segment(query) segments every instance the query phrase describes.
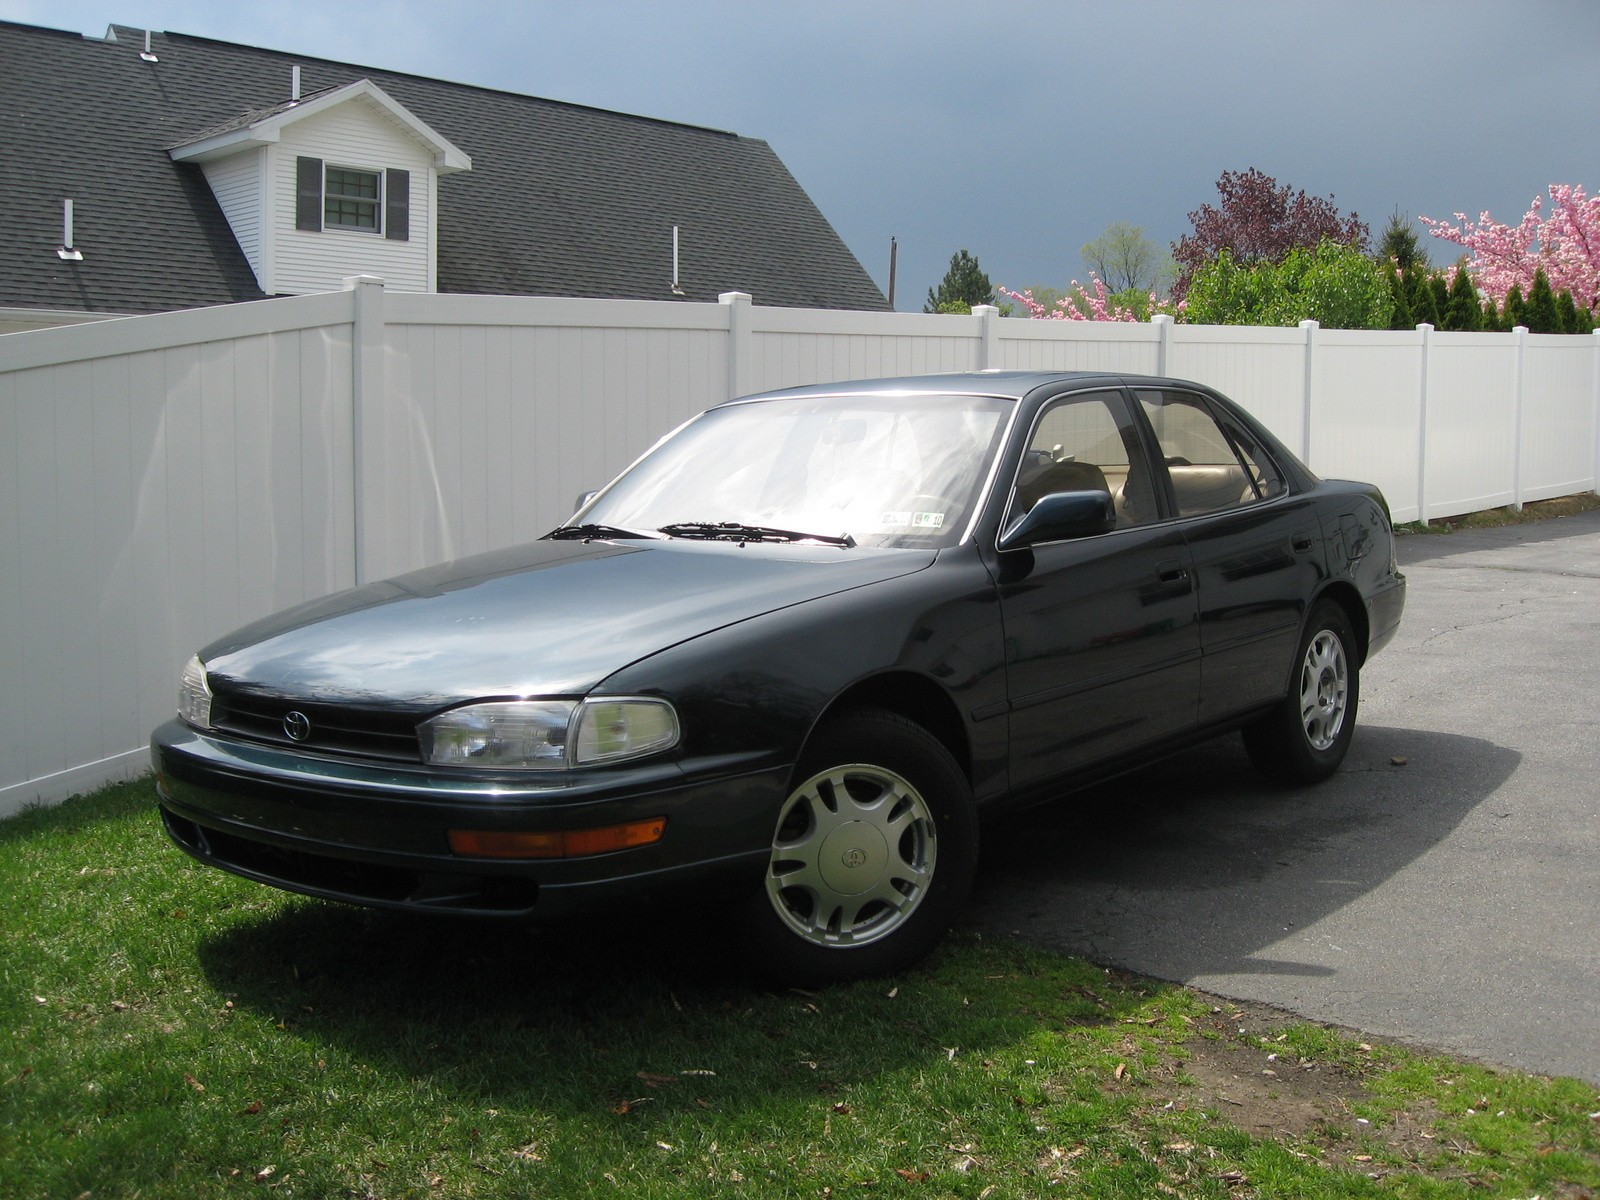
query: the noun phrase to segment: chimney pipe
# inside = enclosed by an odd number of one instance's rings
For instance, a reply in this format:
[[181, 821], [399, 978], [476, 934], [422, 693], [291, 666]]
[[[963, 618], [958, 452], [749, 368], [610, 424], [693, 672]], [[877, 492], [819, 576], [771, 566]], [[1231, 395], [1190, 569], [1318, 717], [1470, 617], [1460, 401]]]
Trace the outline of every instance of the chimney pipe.
[[74, 201], [70, 199], [63, 199], [63, 241], [57, 252], [59, 257], [64, 260], [77, 262], [83, 260], [83, 253], [74, 247]]
[[291, 102], [296, 103], [301, 99], [301, 67], [297, 64], [292, 66], [291, 89]]
[[144, 46], [139, 56], [143, 61], [153, 63], [159, 61], [158, 57], [152, 52], [152, 31], [147, 28], [144, 32]]
[[672, 228], [672, 269], [670, 290], [673, 295], [682, 296], [686, 294], [679, 281], [679, 226], [675, 225]]

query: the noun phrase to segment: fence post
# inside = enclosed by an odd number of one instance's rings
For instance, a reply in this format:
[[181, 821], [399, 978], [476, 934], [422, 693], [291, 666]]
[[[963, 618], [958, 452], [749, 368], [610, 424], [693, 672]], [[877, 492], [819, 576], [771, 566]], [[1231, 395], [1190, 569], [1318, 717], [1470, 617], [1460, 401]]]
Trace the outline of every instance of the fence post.
[[352, 377], [352, 468], [354, 581], [357, 587], [369, 582], [369, 559], [366, 543], [367, 534], [364, 473], [366, 416], [381, 404], [385, 388], [384, 367], [384, 280], [378, 276], [358, 275], [343, 279], [343, 288], [353, 292]]
[[1517, 325], [1513, 330], [1515, 337], [1514, 367], [1515, 377], [1513, 405], [1513, 509], [1519, 512], [1523, 509], [1522, 466], [1523, 426], [1525, 395], [1525, 367], [1528, 330], [1527, 326]]
[[719, 302], [727, 307], [728, 329], [727, 387], [729, 399], [736, 398], [751, 390], [752, 376], [750, 313], [753, 298], [750, 293], [731, 291], [719, 295]]
[[1426, 494], [1427, 444], [1429, 405], [1429, 369], [1431, 354], [1431, 338], [1435, 328], [1429, 323], [1421, 323], [1416, 327], [1421, 339], [1420, 349], [1417, 487], [1418, 523], [1425, 526], [1427, 522]]
[[993, 305], [974, 305], [971, 310], [972, 315], [978, 318], [980, 322], [976, 369], [983, 370], [999, 366], [997, 321], [999, 316], [998, 307]]
[[1594, 347], [1594, 375], [1592, 405], [1594, 444], [1593, 469], [1593, 491], [1600, 495], [1600, 328], [1591, 333]]
[[1311, 438], [1313, 403], [1313, 361], [1315, 352], [1316, 336], [1319, 325], [1317, 321], [1308, 319], [1300, 322], [1299, 327], [1305, 335], [1303, 394], [1303, 431], [1301, 451], [1302, 461], [1311, 466]]
[[1169, 376], [1169, 365], [1171, 338], [1174, 320], [1170, 314], [1158, 313], [1150, 316], [1150, 322], [1157, 330], [1156, 365], [1155, 375], [1160, 376]]

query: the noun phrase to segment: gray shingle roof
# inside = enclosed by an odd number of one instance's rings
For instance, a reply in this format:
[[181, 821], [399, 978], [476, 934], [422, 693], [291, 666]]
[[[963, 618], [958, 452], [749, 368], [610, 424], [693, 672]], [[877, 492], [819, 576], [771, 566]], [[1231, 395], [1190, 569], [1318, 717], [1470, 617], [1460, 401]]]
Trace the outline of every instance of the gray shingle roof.
[[[886, 310], [881, 292], [766, 142], [725, 132], [179, 34], [154, 35], [155, 64], [141, 60], [143, 31], [114, 26], [115, 41], [0, 21], [0, 306], [140, 312], [261, 298], [262, 294], [198, 166], [171, 162], [166, 148], [262, 115], [287, 99], [292, 65], [301, 66], [303, 95], [367, 78], [472, 157], [473, 169], [439, 179], [438, 286], [441, 292], [669, 299], [671, 226], [681, 226], [680, 281], [689, 300], [709, 301], [725, 290], [749, 291], [759, 305]], [[57, 257], [64, 197], [75, 199], [75, 238], [85, 261], [71, 264]]]

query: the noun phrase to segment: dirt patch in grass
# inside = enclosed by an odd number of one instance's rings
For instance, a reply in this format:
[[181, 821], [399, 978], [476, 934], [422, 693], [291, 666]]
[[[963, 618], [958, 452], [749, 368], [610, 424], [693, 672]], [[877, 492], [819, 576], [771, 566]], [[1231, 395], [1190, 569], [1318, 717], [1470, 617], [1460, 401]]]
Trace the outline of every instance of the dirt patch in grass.
[[1437, 1177], [1468, 1175], [1465, 1161], [1453, 1170], [1448, 1162], [1454, 1148], [1430, 1130], [1438, 1114], [1431, 1107], [1378, 1114], [1365, 1081], [1379, 1066], [1369, 1058], [1378, 1045], [1344, 1041], [1355, 1034], [1340, 1030], [1343, 1049], [1339, 1058], [1303, 1053], [1303, 1031], [1326, 1028], [1266, 1005], [1213, 997], [1212, 1012], [1196, 1021], [1192, 1035], [1181, 1045], [1184, 1056], [1174, 1061], [1173, 1105], [1176, 1109], [1207, 1112], [1253, 1136], [1275, 1140], [1294, 1153], [1382, 1178], [1396, 1167], [1416, 1168], [1426, 1162]]

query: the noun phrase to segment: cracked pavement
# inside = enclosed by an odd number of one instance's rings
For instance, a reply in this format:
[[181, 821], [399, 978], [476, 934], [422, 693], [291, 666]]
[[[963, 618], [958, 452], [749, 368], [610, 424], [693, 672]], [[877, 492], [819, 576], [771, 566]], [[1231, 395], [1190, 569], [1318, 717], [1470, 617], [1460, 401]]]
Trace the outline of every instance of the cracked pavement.
[[1310, 789], [1276, 790], [1255, 776], [1235, 735], [1129, 776], [989, 828], [970, 921], [1113, 965], [1280, 1007], [1312, 1018], [1542, 1073], [1569, 1074], [1600, 1084], [1600, 739], [1595, 726], [1600, 659], [1600, 514], [1599, 510], [1542, 523], [1401, 538], [1398, 555], [1409, 582], [1407, 611], [1397, 638], [1363, 670], [1359, 727], [1349, 757], [1336, 777]]

